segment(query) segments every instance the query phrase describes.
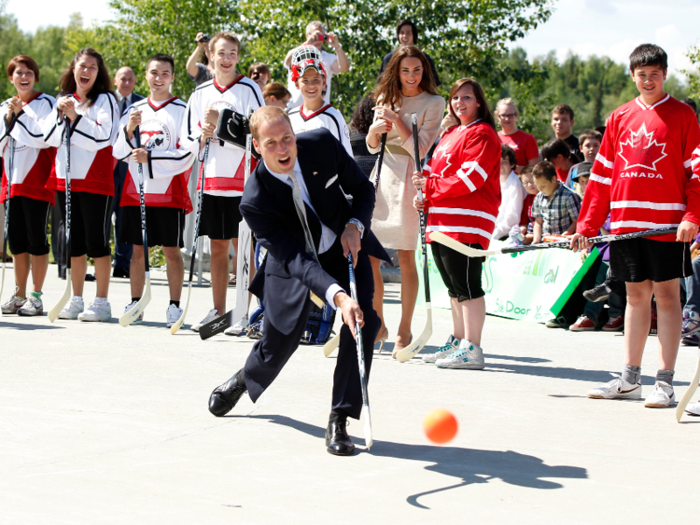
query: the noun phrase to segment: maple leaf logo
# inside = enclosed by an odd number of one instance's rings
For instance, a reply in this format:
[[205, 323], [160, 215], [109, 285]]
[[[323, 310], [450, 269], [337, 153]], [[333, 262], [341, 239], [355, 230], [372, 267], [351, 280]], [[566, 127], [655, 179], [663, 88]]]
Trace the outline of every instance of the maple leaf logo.
[[444, 175], [444, 173], [451, 164], [450, 161], [450, 157], [453, 153], [446, 153], [451, 145], [451, 141], [447, 140], [441, 140], [438, 146], [435, 151], [435, 156], [445, 156], [445, 160], [446, 164], [441, 173], [439, 174]]
[[625, 170], [637, 167], [657, 171], [655, 164], [668, 155], [665, 151], [666, 144], [658, 144], [654, 137], [654, 131], [647, 132], [646, 126], [644, 122], [636, 133], [631, 131], [628, 139], [620, 144], [619, 156], [625, 160]]

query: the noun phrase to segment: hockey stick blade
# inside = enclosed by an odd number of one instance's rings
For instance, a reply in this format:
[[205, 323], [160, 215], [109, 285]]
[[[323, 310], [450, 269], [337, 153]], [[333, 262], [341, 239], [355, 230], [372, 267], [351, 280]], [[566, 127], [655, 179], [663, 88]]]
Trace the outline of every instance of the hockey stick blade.
[[190, 301], [191, 295], [192, 284], [191, 279], [188, 285], [188, 292], [186, 304], [185, 308], [182, 314], [175, 324], [170, 328], [171, 335], [176, 334], [180, 329], [184, 323], [187, 313]]
[[200, 337], [202, 340], [206, 340], [224, 331], [232, 325], [235, 311], [235, 308], [230, 310], [224, 314], [201, 326], [199, 332]]
[[49, 321], [53, 323], [58, 317], [58, 316], [70, 298], [71, 294], [71, 269], [67, 267], [66, 272], [66, 287], [63, 295], [50, 311], [49, 310], [48, 317]]
[[6, 255], [3, 251], [3, 260], [2, 273], [0, 279], [0, 298], [1, 300], [4, 289], [4, 282], [6, 266], [6, 262], [5, 259]]
[[368, 452], [373, 444], [373, 434], [372, 430], [370, 409], [368, 405], [364, 405], [364, 412], [365, 418], [363, 432], [365, 439], [365, 444]]
[[333, 338], [326, 342], [323, 348], [324, 356], [328, 357], [332, 354], [335, 349], [339, 347], [340, 339], [340, 332], [333, 337]]
[[144, 311], [151, 299], [151, 286], [150, 277], [146, 275], [145, 288], [144, 293], [142, 297], [132, 309], [122, 315], [119, 319], [119, 324], [124, 327], [126, 327], [133, 323]]
[[427, 305], [427, 318], [425, 327], [418, 339], [397, 353], [396, 358], [399, 362], [403, 363], [410, 360], [424, 348], [432, 335], [432, 313], [430, 304]]
[[698, 349], [698, 362], [695, 373], [694, 377], [689, 386], [688, 389], [678, 404], [676, 410], [676, 418], [679, 423], [686, 408], [697, 389], [700, 381], [700, 349]]
[[430, 239], [452, 249], [469, 257], [483, 257], [501, 254], [502, 250], [482, 250], [473, 248], [457, 241], [443, 233], [434, 231], [429, 234]]

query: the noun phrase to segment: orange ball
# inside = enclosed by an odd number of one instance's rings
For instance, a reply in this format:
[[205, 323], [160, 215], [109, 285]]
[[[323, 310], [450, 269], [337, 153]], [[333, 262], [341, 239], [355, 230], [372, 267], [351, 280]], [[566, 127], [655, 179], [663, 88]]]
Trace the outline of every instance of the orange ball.
[[450, 412], [444, 409], [436, 409], [428, 414], [424, 420], [424, 430], [429, 440], [435, 443], [442, 444], [447, 443], [453, 439], [457, 433], [458, 429], [458, 422], [454, 415]]

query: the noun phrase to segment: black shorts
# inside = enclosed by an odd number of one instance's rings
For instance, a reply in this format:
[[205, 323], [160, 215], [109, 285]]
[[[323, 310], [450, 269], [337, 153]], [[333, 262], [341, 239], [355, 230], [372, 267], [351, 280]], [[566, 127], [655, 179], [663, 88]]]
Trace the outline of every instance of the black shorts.
[[688, 243], [658, 241], [645, 238], [622, 240], [610, 243], [610, 267], [613, 276], [625, 282], [639, 283], [649, 280], [656, 282], [661, 282], [692, 275], [692, 261]]
[[40, 256], [48, 254], [50, 249], [47, 236], [48, 219], [51, 206], [49, 202], [35, 199], [24, 196], [16, 196], [11, 198], [9, 211], [8, 240], [10, 251], [14, 254], [28, 253], [32, 255]]
[[[71, 230], [70, 235], [71, 257], [78, 257], [84, 255], [95, 258], [111, 255], [110, 238], [111, 208], [113, 197], [106, 195], [71, 191]], [[58, 191], [57, 196], [58, 204], [61, 208], [61, 212], [65, 222], [65, 192]]]
[[221, 240], [226, 240], [234, 238], [238, 238], [239, 224], [242, 218], [239, 208], [241, 201], [241, 197], [226, 197], [209, 195], [205, 193], [203, 196], [201, 220], [199, 231], [199, 235], [207, 235], [210, 239]]
[[[482, 272], [484, 257], [471, 258], [437, 242], [430, 243], [435, 263], [447, 288], [449, 297], [457, 298], [459, 302], [483, 297], [485, 293], [482, 287]], [[468, 244], [468, 246], [481, 249], [479, 244]]]
[[[174, 247], [184, 247], [183, 235], [185, 219], [185, 210], [169, 207], [146, 206], [146, 213], [147, 241], [149, 247], [157, 246]], [[143, 245], [141, 226], [141, 217], [140, 206], [123, 206], [122, 211], [122, 226], [119, 242], [137, 245]]]

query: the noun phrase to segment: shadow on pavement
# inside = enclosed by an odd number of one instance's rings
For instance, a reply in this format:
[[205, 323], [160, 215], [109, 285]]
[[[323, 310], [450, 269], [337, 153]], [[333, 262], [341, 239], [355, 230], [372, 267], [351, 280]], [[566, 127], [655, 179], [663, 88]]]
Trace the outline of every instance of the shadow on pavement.
[[[563, 488], [563, 484], [542, 478], [579, 479], [588, 479], [587, 470], [581, 467], [562, 465], [546, 465], [542, 459], [512, 451], [499, 451], [470, 449], [446, 446], [416, 445], [379, 441], [374, 443], [370, 453], [374, 456], [434, 463], [425, 467], [428, 470], [459, 479], [457, 483], [440, 488], [414, 494], [407, 497], [407, 502], [417, 508], [430, 509], [417, 500], [422, 497], [477, 483], [486, 483], [492, 479], [499, 479], [506, 483], [524, 487], [549, 490]], [[267, 420], [273, 423], [293, 428], [319, 439], [325, 439], [325, 429], [284, 416], [276, 415], [252, 415], [246, 417]]]
[[44, 330], [65, 329], [65, 326], [49, 324], [17, 323], [8, 322], [0, 321], [0, 328], [7, 328], [19, 330]]

